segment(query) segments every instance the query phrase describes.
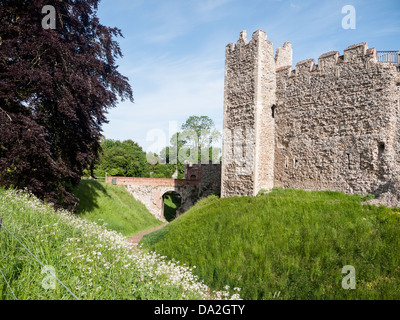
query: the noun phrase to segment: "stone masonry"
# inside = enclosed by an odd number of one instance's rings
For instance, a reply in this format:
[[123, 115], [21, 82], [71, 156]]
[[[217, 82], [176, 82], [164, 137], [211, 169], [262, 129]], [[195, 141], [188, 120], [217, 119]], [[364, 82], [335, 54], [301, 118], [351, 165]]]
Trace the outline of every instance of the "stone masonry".
[[312, 59], [300, 61], [292, 71], [292, 48], [289, 42], [278, 48], [274, 57], [273, 46], [263, 31], [259, 30], [253, 34], [251, 41], [247, 40], [246, 32], [242, 31], [238, 44], [229, 44], [226, 49], [222, 181], [221, 192], [222, 197], [238, 195], [255, 195], [261, 190], [268, 190], [275, 186], [311, 190], [334, 190], [352, 193], [383, 195], [395, 205], [398, 200], [400, 164], [400, 98], [399, 73], [394, 65], [378, 62], [375, 48], [369, 49], [367, 43], [353, 45], [344, 50], [344, 54], [334, 51], [323, 54], [318, 58], [318, 64]]
[[125, 186], [128, 192], [137, 200], [142, 202], [150, 212], [158, 219], [165, 222], [164, 213], [164, 195], [168, 192], [174, 191], [180, 195], [182, 204], [178, 210], [177, 215], [184, 213], [200, 199], [215, 193], [220, 193], [221, 187], [221, 164], [189, 164], [185, 165], [185, 179], [179, 179], [144, 178], [128, 177], [107, 177], [105, 182]]

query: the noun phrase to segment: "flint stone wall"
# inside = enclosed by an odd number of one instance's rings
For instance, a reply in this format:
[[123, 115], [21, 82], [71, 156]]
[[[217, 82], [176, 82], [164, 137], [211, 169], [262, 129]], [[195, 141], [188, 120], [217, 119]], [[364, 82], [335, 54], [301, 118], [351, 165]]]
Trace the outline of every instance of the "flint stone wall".
[[297, 63], [295, 71], [285, 67], [277, 72], [277, 106], [276, 111], [275, 186], [317, 190], [328, 189], [360, 194], [372, 193], [378, 195], [382, 193], [399, 173], [399, 88], [396, 84], [397, 71], [393, 65], [377, 62], [375, 49], [368, 50], [366, 42], [350, 47], [344, 51], [344, 55], [340, 57], [337, 51], [320, 56], [317, 67], [312, 59]]
[[268, 151], [275, 146], [273, 121], [270, 109], [275, 102], [276, 79], [275, 72], [275, 61], [272, 43], [268, 41], [264, 32], [260, 30], [253, 34], [251, 41], [247, 41], [247, 34], [243, 31], [237, 45], [233, 44], [228, 45], [226, 49], [225, 95], [224, 110], [223, 152], [222, 173], [222, 194], [226, 196], [237, 195], [254, 195], [255, 189], [273, 187], [273, 169], [274, 163], [273, 154]]
[[[395, 185], [399, 185], [400, 157], [400, 98], [399, 75], [394, 65], [378, 62], [375, 48], [369, 50], [366, 42], [347, 47], [342, 56], [336, 50], [319, 56], [317, 65], [313, 59], [300, 61], [292, 71], [292, 53], [291, 44], [287, 42], [277, 49], [277, 55], [273, 56], [272, 44], [263, 35], [263, 31], [257, 31], [248, 42], [243, 31], [237, 44], [229, 44], [226, 49], [226, 61], [222, 185], [222, 196], [245, 195], [254, 195], [263, 189], [269, 189], [274, 186], [312, 190], [335, 190], [354, 193], [382, 195], [398, 197]], [[236, 160], [242, 152], [245, 156], [246, 165]], [[247, 166], [253, 169], [246, 175], [241, 173], [242, 168]], [[237, 145], [246, 144], [248, 148], [238, 148]]]

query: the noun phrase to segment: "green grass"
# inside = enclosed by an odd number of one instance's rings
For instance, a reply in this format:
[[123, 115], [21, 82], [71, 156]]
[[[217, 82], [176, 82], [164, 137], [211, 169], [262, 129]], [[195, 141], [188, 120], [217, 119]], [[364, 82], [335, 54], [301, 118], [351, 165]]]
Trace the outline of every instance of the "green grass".
[[[129, 245], [123, 235], [92, 222], [78, 217], [66, 211], [54, 211], [52, 206], [44, 204], [36, 198], [26, 193], [5, 190], [0, 188], [0, 215], [3, 219], [3, 226], [0, 231], [0, 267], [18, 300], [71, 300], [76, 299], [58, 281], [54, 290], [42, 286], [44, 280], [50, 276], [44, 274], [42, 266], [24, 247], [28, 248], [44, 265], [54, 267], [57, 276], [79, 299], [102, 300], [142, 300], [209, 299], [221, 297], [229, 297], [229, 293], [223, 292], [210, 293], [209, 288], [194, 277], [190, 268], [178, 266], [179, 262], [171, 263], [154, 253], [148, 254]], [[0, 274], [0, 300], [14, 300], [13, 296], [2, 276]], [[24, 246], [19, 243], [8, 231], [12, 233]]]
[[124, 187], [120, 186], [116, 186], [92, 180], [83, 180], [74, 193], [80, 200], [78, 211], [80, 217], [97, 223], [101, 225], [106, 224], [107, 228], [121, 233], [125, 236], [130, 236], [138, 233], [142, 231], [156, 227], [163, 224], [153, 216], [142, 203], [134, 199], [134, 197], [128, 193]]
[[[166, 227], [143, 238], [142, 243], [145, 247], [166, 256], [196, 267], [196, 274], [212, 287], [220, 287], [224, 284], [241, 288], [241, 297], [245, 299], [273, 299], [279, 295], [279, 299], [400, 299], [400, 219], [399, 210], [363, 204], [361, 196], [328, 191], [322, 192], [310, 192], [288, 189], [275, 189], [270, 193], [253, 197], [237, 197], [222, 199], [213, 196], [201, 201]], [[346, 290], [342, 289], [342, 280], [346, 275], [341, 273], [343, 267], [348, 265], [354, 266], [356, 270], [356, 290]]]

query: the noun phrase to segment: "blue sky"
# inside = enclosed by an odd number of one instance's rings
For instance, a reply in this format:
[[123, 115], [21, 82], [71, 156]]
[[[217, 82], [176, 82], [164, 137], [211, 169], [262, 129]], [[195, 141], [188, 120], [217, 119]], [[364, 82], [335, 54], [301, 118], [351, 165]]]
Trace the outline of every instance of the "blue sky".
[[[120, 102], [118, 107], [110, 110], [108, 116], [109, 123], [103, 127], [105, 138], [122, 140], [131, 139], [137, 142], [147, 151], [156, 151], [164, 144], [160, 139], [158, 148], [150, 138], [151, 132], [164, 133], [167, 140], [173, 133], [175, 126], [179, 127], [191, 115], [206, 115], [214, 120], [217, 128], [221, 130], [222, 126], [225, 46], [238, 40], [240, 31], [247, 30], [249, 39], [253, 32], [259, 29], [264, 30], [275, 49], [286, 41], [291, 41], [293, 49], [293, 67], [299, 61], [310, 58], [317, 60], [321, 54], [334, 50], [339, 51], [342, 55], [344, 49], [353, 44], [366, 41], [370, 48], [374, 47], [378, 50], [400, 50], [400, 0], [361, 0], [357, 1], [333, 0], [316, 1], [312, 0], [188, 0], [102, 0], [99, 7], [98, 15], [102, 23], [108, 26], [121, 28], [124, 38], [118, 38], [124, 56], [118, 62], [120, 72], [129, 78], [134, 94], [135, 102]], [[344, 5], [352, 5], [356, 10], [356, 29], [342, 29], [342, 20], [346, 14], [341, 14]]]

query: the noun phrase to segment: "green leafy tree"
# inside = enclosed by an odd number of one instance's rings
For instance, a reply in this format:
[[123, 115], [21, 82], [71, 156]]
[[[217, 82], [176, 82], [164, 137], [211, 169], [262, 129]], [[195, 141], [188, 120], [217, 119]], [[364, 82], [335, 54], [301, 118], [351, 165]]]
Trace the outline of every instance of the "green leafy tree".
[[[181, 131], [174, 134], [170, 141], [170, 145], [161, 150], [159, 157], [148, 157], [162, 163], [157, 164], [159, 172], [158, 171], [157, 177], [163, 177], [162, 172], [166, 172], [168, 178], [170, 178], [171, 168], [178, 171], [178, 178], [184, 178], [184, 164], [185, 160], [194, 163], [208, 163], [210, 159], [215, 163], [220, 161], [221, 157], [221, 148], [214, 146], [221, 140], [221, 134], [215, 127], [214, 121], [210, 118], [206, 116], [190, 116], [181, 127]], [[166, 166], [165, 168], [161, 169], [162, 166]], [[153, 170], [157, 170], [156, 166]]]
[[150, 166], [147, 162], [146, 158], [146, 154], [139, 145], [131, 140], [127, 140], [122, 142], [118, 140], [110, 140], [108, 139], [103, 141], [101, 145], [103, 152], [100, 157], [98, 164], [96, 167], [95, 173], [100, 176], [104, 176], [106, 174], [113, 176], [140, 177], [150, 177]]
[[[184, 148], [186, 142], [180, 138], [180, 132], [176, 132], [172, 137], [170, 141], [170, 145], [161, 150], [160, 154], [160, 158], [161, 162], [158, 167], [166, 166], [166, 169], [161, 169], [165, 172], [169, 172], [166, 178], [170, 178], [178, 170], [178, 178], [180, 179], [184, 178], [184, 164], [179, 161], [178, 156], [181, 149]], [[169, 173], [172, 171], [171, 175]]]
[[182, 126], [182, 134], [185, 139], [185, 144], [189, 149], [194, 150], [198, 150], [193, 154], [197, 153], [198, 162], [208, 163], [209, 160], [213, 160], [211, 161], [216, 162], [220, 159], [221, 148], [215, 146], [215, 144], [219, 142], [222, 136], [220, 132], [216, 128], [213, 120], [207, 116], [190, 116]]

